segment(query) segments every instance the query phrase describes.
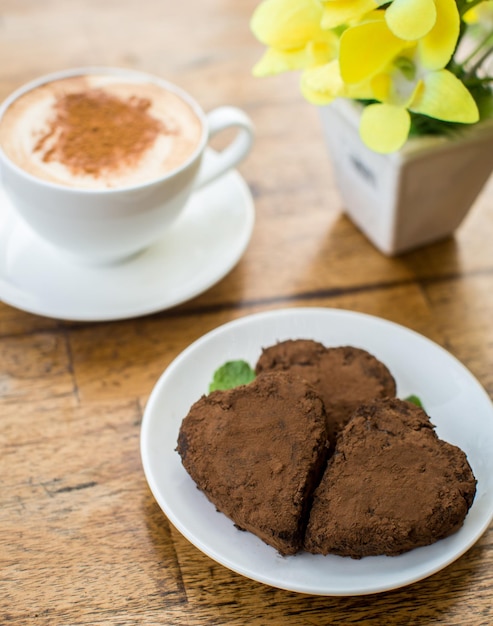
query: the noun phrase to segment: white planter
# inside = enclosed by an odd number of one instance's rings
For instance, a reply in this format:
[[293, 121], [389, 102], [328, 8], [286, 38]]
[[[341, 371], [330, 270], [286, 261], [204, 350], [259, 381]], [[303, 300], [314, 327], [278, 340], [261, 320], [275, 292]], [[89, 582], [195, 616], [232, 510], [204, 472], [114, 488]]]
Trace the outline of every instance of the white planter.
[[388, 155], [377, 154], [364, 145], [358, 135], [360, 108], [351, 101], [339, 100], [321, 109], [321, 118], [338, 185], [346, 213], [380, 251], [390, 256], [399, 254], [449, 236], [456, 230], [486, 182], [493, 168], [493, 126], [481, 124], [470, 128], [460, 139], [422, 138], [409, 140], [401, 151]]

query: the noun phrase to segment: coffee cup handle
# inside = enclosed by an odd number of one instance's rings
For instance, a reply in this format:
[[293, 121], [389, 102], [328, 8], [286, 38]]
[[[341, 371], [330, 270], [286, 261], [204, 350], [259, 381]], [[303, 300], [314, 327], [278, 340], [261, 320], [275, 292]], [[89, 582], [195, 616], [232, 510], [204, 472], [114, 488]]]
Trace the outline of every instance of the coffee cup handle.
[[252, 122], [246, 114], [236, 107], [225, 106], [214, 109], [206, 115], [209, 132], [209, 140], [218, 133], [229, 128], [237, 128], [238, 132], [231, 142], [223, 149], [213, 155], [204, 154], [200, 170], [193, 189], [197, 190], [215, 180], [241, 162], [249, 152], [253, 143], [254, 134]]

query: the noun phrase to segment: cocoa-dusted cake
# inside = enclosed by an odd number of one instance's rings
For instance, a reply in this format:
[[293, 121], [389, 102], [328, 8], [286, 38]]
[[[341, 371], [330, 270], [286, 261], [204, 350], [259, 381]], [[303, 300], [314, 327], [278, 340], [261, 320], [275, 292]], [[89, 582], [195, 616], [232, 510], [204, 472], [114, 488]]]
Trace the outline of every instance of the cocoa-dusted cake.
[[302, 544], [310, 497], [325, 467], [327, 454], [327, 438], [325, 414], [323, 403], [313, 389], [304, 381], [288, 372], [269, 372], [247, 385], [224, 391], [215, 391], [199, 399], [191, 408], [181, 425], [177, 448], [185, 468], [196, 483], [218, 510], [230, 517], [239, 528], [250, 531], [285, 555], [297, 553]]
[[316, 341], [304, 339], [283, 341], [264, 349], [255, 367], [257, 375], [270, 370], [281, 371], [290, 371], [311, 383], [324, 402], [327, 415], [329, 437], [333, 443], [336, 435], [347, 422], [353, 413], [362, 403], [367, 403], [377, 398], [396, 397], [396, 383], [388, 368], [374, 356], [365, 350], [350, 346], [332, 347], [328, 348]]
[[423, 410], [407, 402], [388, 398], [360, 408], [339, 436], [335, 452], [315, 493], [304, 544], [305, 549], [311, 553], [334, 554], [356, 558], [372, 555], [397, 555], [417, 547], [431, 544], [456, 532], [462, 525], [475, 496], [476, 482], [463, 450], [439, 439], [428, 417]]

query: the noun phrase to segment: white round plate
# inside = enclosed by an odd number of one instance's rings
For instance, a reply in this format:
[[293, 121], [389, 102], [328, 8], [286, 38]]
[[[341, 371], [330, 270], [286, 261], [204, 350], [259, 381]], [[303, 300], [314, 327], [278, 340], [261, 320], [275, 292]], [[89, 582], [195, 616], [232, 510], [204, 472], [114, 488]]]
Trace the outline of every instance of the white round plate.
[[251, 238], [254, 222], [254, 205], [247, 185], [237, 171], [232, 171], [193, 195], [183, 213], [158, 242], [143, 252], [119, 264], [94, 267], [75, 262], [37, 237], [15, 214], [4, 191], [0, 187], [0, 300], [15, 307], [32, 313], [60, 319], [79, 321], [97, 321], [123, 319], [149, 314], [178, 305], [198, 295], [214, 285], [234, 267], [243, 254]]
[[[320, 308], [295, 308], [252, 315], [226, 324], [200, 338], [177, 357], [159, 379], [147, 403], [141, 430], [141, 451], [145, 475], [156, 500], [173, 525], [197, 548], [226, 567], [249, 578], [278, 588], [310, 594], [329, 595], [362, 595], [398, 588], [426, 577], [442, 569], [468, 550], [488, 527], [493, 514], [493, 406], [485, 391], [469, 371], [454, 357], [436, 344], [415, 332], [385, 320], [353, 312]], [[477, 480], [477, 493], [464, 525], [456, 534], [427, 547], [422, 547], [396, 557], [368, 557], [358, 560], [331, 555], [325, 556], [304, 553], [284, 558], [252, 534], [237, 530], [232, 522], [215, 508], [197, 488], [182, 466], [176, 447], [180, 424], [190, 407], [207, 389], [214, 370], [228, 360], [244, 359], [254, 365], [264, 347], [289, 338], [310, 338], [331, 346], [350, 345], [368, 350], [387, 365], [396, 379], [399, 397], [415, 394], [420, 397], [441, 438], [462, 448], [466, 453]]]

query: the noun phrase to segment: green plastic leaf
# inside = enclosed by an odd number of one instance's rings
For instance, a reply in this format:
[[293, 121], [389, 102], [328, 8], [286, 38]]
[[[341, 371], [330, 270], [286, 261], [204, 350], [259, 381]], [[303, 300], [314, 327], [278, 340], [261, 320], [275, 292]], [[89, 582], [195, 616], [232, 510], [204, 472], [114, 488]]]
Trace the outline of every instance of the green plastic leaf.
[[407, 397], [406, 396], [405, 400], [421, 408], [423, 408], [423, 405], [419, 397], [415, 395], [411, 395]]
[[252, 382], [255, 378], [255, 372], [247, 362], [243, 360], [228, 361], [214, 372], [213, 379], [209, 386], [209, 392], [216, 390], [225, 390], [229, 389]]

